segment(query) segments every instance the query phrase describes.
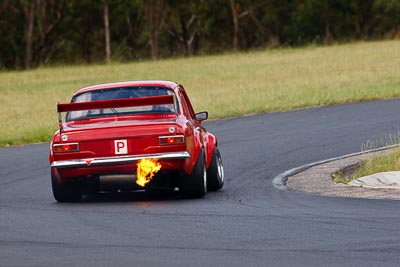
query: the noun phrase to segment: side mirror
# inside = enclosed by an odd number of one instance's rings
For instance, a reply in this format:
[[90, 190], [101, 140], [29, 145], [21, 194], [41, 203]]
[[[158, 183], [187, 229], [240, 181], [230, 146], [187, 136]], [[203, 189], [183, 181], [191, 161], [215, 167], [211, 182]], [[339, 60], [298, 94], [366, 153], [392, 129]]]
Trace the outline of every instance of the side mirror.
[[195, 114], [195, 116], [196, 120], [200, 122], [208, 119], [208, 112], [206, 111], [202, 112], [200, 112]]

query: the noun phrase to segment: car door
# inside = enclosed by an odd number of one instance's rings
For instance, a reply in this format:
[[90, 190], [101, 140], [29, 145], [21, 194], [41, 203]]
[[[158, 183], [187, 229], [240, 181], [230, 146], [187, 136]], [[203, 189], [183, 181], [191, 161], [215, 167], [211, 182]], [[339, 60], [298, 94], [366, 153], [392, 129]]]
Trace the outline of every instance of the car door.
[[[202, 147], [206, 148], [207, 133], [205, 128], [202, 126], [200, 121], [196, 120], [196, 116], [194, 110], [188, 97], [184, 89], [180, 87], [179, 94], [181, 101], [183, 115], [186, 117], [187, 132], [188, 136], [192, 136], [192, 141], [190, 137], [187, 138], [188, 144], [192, 144], [192, 148], [187, 147], [190, 151], [188, 152], [197, 157], [197, 153], [198, 153]], [[195, 152], [196, 150], [198, 150], [196, 154]]]

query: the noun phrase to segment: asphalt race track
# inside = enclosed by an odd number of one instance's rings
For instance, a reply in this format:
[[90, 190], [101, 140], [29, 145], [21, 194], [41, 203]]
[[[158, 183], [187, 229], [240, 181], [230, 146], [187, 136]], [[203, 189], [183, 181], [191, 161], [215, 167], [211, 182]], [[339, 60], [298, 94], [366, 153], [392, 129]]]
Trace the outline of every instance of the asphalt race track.
[[209, 130], [217, 134], [225, 166], [226, 182], [223, 191], [208, 193], [204, 199], [192, 200], [181, 199], [177, 194], [166, 195], [137, 193], [105, 195], [95, 198], [88, 198], [82, 203], [56, 203], [51, 192], [48, 160], [48, 144], [42, 144], [0, 149], [0, 266], [211, 266], [400, 266], [400, 201], [332, 198], [276, 189], [271, 180], [280, 172], [311, 162], [359, 151], [362, 145], [370, 140], [380, 144], [400, 131], [400, 100], [389, 100], [244, 117], [205, 123]]

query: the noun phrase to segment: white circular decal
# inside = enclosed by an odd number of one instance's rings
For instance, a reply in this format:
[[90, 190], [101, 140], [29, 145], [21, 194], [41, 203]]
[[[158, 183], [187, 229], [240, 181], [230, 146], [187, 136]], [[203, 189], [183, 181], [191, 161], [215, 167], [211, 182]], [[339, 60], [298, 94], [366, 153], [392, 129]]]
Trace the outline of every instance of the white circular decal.
[[68, 140], [68, 136], [66, 135], [62, 135], [61, 137], [62, 141], [67, 141]]

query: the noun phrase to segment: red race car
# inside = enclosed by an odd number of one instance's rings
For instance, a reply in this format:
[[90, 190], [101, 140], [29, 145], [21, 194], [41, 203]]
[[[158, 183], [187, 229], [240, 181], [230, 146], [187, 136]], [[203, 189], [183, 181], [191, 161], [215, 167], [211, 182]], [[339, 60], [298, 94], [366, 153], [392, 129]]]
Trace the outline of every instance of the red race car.
[[[55, 134], [50, 145], [49, 161], [51, 165], [51, 178], [54, 198], [60, 202], [81, 201], [82, 195], [100, 192], [117, 191], [178, 189], [183, 197], [198, 198], [205, 196], [206, 192], [221, 189], [224, 183], [224, 170], [216, 136], [210, 133], [200, 124], [209, 117], [207, 112], [195, 113], [183, 86], [170, 81], [131, 81], [97, 85], [83, 88], [74, 93], [70, 104], [57, 104], [59, 123], [59, 129]], [[64, 123], [60, 114], [66, 112]]]

